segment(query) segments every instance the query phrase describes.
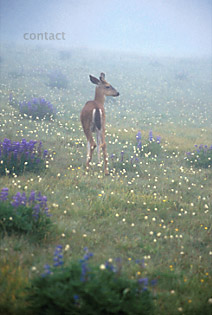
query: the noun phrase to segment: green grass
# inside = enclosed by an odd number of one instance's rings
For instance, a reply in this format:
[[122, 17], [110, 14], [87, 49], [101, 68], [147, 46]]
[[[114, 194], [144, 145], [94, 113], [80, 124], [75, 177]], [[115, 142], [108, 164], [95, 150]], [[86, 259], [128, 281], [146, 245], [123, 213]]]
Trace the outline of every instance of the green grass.
[[[39, 191], [47, 196], [49, 209], [52, 214], [53, 232], [40, 244], [33, 244], [23, 237], [18, 238], [14, 235], [4, 237], [0, 243], [0, 270], [4, 276], [0, 291], [5, 293], [0, 296], [0, 308], [4, 309], [5, 314], [16, 314], [22, 311], [24, 306], [19, 298], [25, 294], [24, 288], [30, 281], [34, 274], [42, 273], [44, 264], [51, 262], [54, 249], [57, 244], [70, 245], [70, 249], [65, 253], [65, 260], [70, 261], [81, 258], [84, 246], [94, 253], [93, 263], [100, 265], [110, 258], [114, 260], [118, 257], [122, 258], [124, 270], [129, 278], [136, 278], [137, 273], [159, 280], [155, 290], [156, 315], [195, 314], [210, 314], [211, 306], [208, 301], [211, 296], [212, 279], [211, 216], [212, 201], [211, 197], [212, 177], [211, 169], [197, 168], [187, 164], [184, 158], [187, 152], [192, 151], [195, 144], [211, 145], [212, 131], [210, 124], [212, 117], [210, 102], [211, 94], [210, 90], [211, 78], [209, 61], [194, 60], [190, 65], [184, 61], [191, 74], [187, 80], [182, 82], [175, 79], [175, 75], [183, 66], [182, 60], [161, 59], [162, 67], [159, 74], [149, 63], [149, 58], [119, 60], [107, 54], [103, 63], [88, 56], [73, 55], [68, 62], [59, 60], [59, 54], [46, 51], [29, 49], [33, 54], [34, 58], [32, 63], [29, 52], [21, 50], [16, 61], [14, 49], [7, 47], [4, 53], [4, 62], [2, 66], [2, 79], [7, 83], [2, 86], [0, 121], [0, 140], [6, 137], [13, 140], [30, 139], [41, 140], [44, 146], [50, 153], [49, 167], [39, 174], [27, 173], [12, 177], [6, 176], [0, 178], [0, 188], [8, 187], [11, 194], [21, 191]], [[105, 105], [107, 122], [107, 140], [109, 156], [115, 154], [114, 162], [109, 158], [110, 176], [104, 177], [103, 166], [98, 166], [96, 153], [89, 173], [85, 170], [86, 142], [79, 120], [80, 111], [86, 101], [93, 98], [94, 90], [88, 79], [89, 74], [97, 75], [104, 70], [110, 83], [121, 93], [119, 98], [107, 100]], [[47, 98], [58, 110], [57, 116], [53, 121], [41, 120], [33, 121], [20, 116], [17, 110], [9, 105], [9, 94], [11, 90], [18, 101], [35, 96]], [[143, 143], [147, 142], [150, 128], [153, 132], [153, 136], [161, 135], [161, 148], [158, 156], [140, 156], [136, 150], [136, 133], [141, 130]], [[56, 66], [70, 79], [67, 90], [51, 89], [47, 86], [49, 73]], [[17, 70], [19, 61], [24, 61], [24, 73], [21, 79], [12, 78], [8, 73]], [[125, 165], [119, 159], [123, 150], [127, 159], [137, 153], [140, 161], [134, 166], [124, 160]], [[145, 268], [133, 263], [135, 259], [144, 259]], [[31, 72], [38, 66], [42, 68], [42, 74]], [[83, 59], [87, 60], [86, 66], [82, 67]]]

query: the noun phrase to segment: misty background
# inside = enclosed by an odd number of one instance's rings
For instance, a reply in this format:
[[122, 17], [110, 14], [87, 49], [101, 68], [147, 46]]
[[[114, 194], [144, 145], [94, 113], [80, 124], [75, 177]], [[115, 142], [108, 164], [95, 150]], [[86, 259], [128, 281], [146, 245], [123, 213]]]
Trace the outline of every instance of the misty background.
[[[98, 50], [107, 50], [123, 52], [130, 52], [156, 56], [196, 57], [207, 56], [212, 56], [212, 0], [206, 0], [127, 0], [123, 1], [119, 0], [109, 0], [105, 1], [89, 0], [64, 0], [60, 1], [56, 0], [37, 1], [31, 0], [26, 1], [22, 0], [0, 0], [1, 21], [0, 30], [1, 47], [5, 42], [14, 43], [19, 43], [25, 45], [48, 45], [49, 47], [58, 46], [58, 48], [88, 48]], [[23, 33], [65, 33], [65, 40], [24, 40]]]

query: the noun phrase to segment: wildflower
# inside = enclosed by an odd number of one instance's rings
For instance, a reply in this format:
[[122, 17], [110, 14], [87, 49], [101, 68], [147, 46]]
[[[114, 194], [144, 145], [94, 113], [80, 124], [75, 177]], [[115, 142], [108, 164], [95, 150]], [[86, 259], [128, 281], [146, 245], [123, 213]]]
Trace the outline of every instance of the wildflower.
[[153, 141], [153, 135], [152, 130], [150, 130], [149, 135], [149, 141]]
[[151, 286], [153, 286], [157, 284], [157, 280], [156, 279], [152, 279], [154, 280], [151, 280]]
[[113, 158], [114, 160], [115, 154], [111, 154], [110, 157], [113, 161]]
[[24, 205], [25, 207], [27, 200], [26, 195], [24, 191], [22, 195], [19, 191], [14, 197], [13, 195], [13, 202], [10, 203], [15, 207], [18, 207], [22, 205]]
[[64, 250], [67, 251], [70, 249], [70, 245], [68, 244], [66, 245]]
[[55, 115], [56, 113], [56, 111], [51, 103], [47, 101], [43, 98], [33, 98], [33, 99], [27, 102], [26, 101], [20, 102], [19, 103], [19, 109], [21, 114], [23, 115], [25, 114], [33, 119], [39, 118], [43, 118], [44, 116], [48, 118]]
[[139, 285], [143, 286], [142, 287], [142, 291], [146, 291], [147, 290], [148, 282], [148, 278], [140, 278], [138, 281]]
[[157, 143], [159, 143], [160, 145], [161, 140], [161, 136], [157, 136], [156, 139]]
[[141, 131], [139, 130], [136, 136], [137, 141], [140, 140], [141, 140]]
[[7, 189], [6, 187], [2, 189], [0, 195], [0, 201], [4, 201], [8, 200], [7, 196], [8, 198], [8, 187]]
[[87, 280], [87, 274], [89, 270], [87, 263], [88, 260], [92, 257], [93, 257], [93, 253], [88, 251], [88, 248], [86, 247], [85, 246], [84, 250], [86, 253], [83, 258], [83, 259], [80, 260], [81, 268], [81, 281], [83, 281], [83, 282]]
[[137, 144], [137, 148], [141, 150], [142, 145], [141, 140], [141, 131], [138, 131], [137, 135], [136, 136]]
[[58, 245], [55, 250], [54, 255], [54, 264], [53, 266], [55, 267], [63, 265], [64, 261], [63, 263], [62, 247], [62, 246], [63, 245]]
[[48, 275], [52, 274], [51, 268], [50, 265], [46, 264], [44, 266], [44, 273], [40, 276], [44, 277]]
[[35, 191], [31, 191], [28, 201], [29, 201], [29, 204], [33, 204], [34, 203], [36, 199], [35, 195]]

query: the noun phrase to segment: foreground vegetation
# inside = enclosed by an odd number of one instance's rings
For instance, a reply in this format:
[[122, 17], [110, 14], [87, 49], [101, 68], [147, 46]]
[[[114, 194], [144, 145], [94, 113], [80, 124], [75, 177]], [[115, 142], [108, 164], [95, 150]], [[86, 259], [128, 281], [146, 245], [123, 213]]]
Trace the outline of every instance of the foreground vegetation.
[[[156, 284], [147, 288], [156, 314], [210, 314], [212, 306], [212, 297], [211, 293], [212, 281], [211, 215], [212, 199], [211, 191], [212, 181], [210, 151], [212, 131], [211, 125], [212, 115], [210, 103], [211, 97], [211, 76], [209, 60], [176, 60], [161, 58], [155, 63], [151, 59], [124, 55], [111, 58], [109, 53], [105, 57], [103, 65], [99, 54], [94, 57], [73, 51], [69, 59], [60, 58], [60, 52], [55, 51], [51, 52], [30, 48], [26, 51], [17, 46], [17, 59], [14, 58], [14, 48], [7, 46], [2, 65], [2, 93], [0, 119], [0, 143], [6, 138], [18, 142], [35, 140], [48, 150], [48, 159], [43, 163], [40, 171], [33, 172], [22, 168], [20, 173], [1, 171], [0, 188], [8, 188], [11, 196], [25, 192], [28, 197], [31, 191], [39, 192], [47, 197], [49, 211], [51, 215], [51, 231], [47, 231], [39, 242], [32, 242], [30, 235], [5, 232], [1, 240], [0, 249], [0, 309], [6, 314], [33, 314], [33, 304], [29, 297], [33, 295], [32, 285], [42, 287], [46, 279], [59, 284], [58, 279], [64, 275], [53, 273], [52, 277], [42, 278], [44, 265], [51, 264], [52, 256], [56, 246], [62, 246], [66, 268], [71, 272], [74, 267], [79, 274], [80, 260], [86, 247], [95, 254], [90, 262], [92, 270], [98, 270], [98, 281], [102, 280], [102, 290], [107, 288], [108, 274], [104, 274], [107, 261], [114, 265], [117, 260], [127, 284], [140, 279], [156, 280]], [[102, 165], [98, 165], [96, 155], [88, 173], [85, 168], [86, 142], [79, 121], [79, 113], [85, 102], [93, 97], [94, 91], [88, 79], [89, 74], [97, 75], [104, 70], [110, 83], [120, 92], [120, 98], [107, 100], [105, 105], [107, 118], [107, 136], [110, 176], [104, 177]], [[45, 98], [54, 105], [58, 114], [54, 117], [32, 119], [28, 116], [21, 115], [17, 104], [21, 101], [33, 98]], [[65, 84], [51, 85], [49, 79], [54, 67], [62, 75], [56, 77], [68, 78]], [[10, 75], [20, 71], [18, 64], [24, 60], [24, 66], [20, 76]], [[18, 101], [10, 105], [10, 93]], [[177, 75], [181, 71], [188, 73], [184, 79]], [[28, 53], [33, 52], [33, 63]], [[202, 146], [199, 153], [195, 145]], [[74, 302], [82, 305], [75, 296]], [[207, 144], [207, 153], [203, 151]], [[39, 296], [40, 302], [45, 296]], [[5, 226], [2, 219], [1, 226]]]

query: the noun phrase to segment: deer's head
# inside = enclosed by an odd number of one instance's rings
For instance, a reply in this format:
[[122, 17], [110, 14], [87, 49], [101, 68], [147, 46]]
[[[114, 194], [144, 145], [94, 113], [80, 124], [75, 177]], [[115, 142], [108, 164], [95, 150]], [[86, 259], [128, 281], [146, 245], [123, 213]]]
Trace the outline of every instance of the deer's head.
[[119, 96], [119, 92], [110, 84], [105, 80], [105, 74], [103, 73], [101, 73], [99, 79], [91, 75], [90, 76], [90, 81], [94, 84], [96, 84], [98, 89], [101, 89], [102, 93], [107, 96], [115, 96], [113, 97]]

